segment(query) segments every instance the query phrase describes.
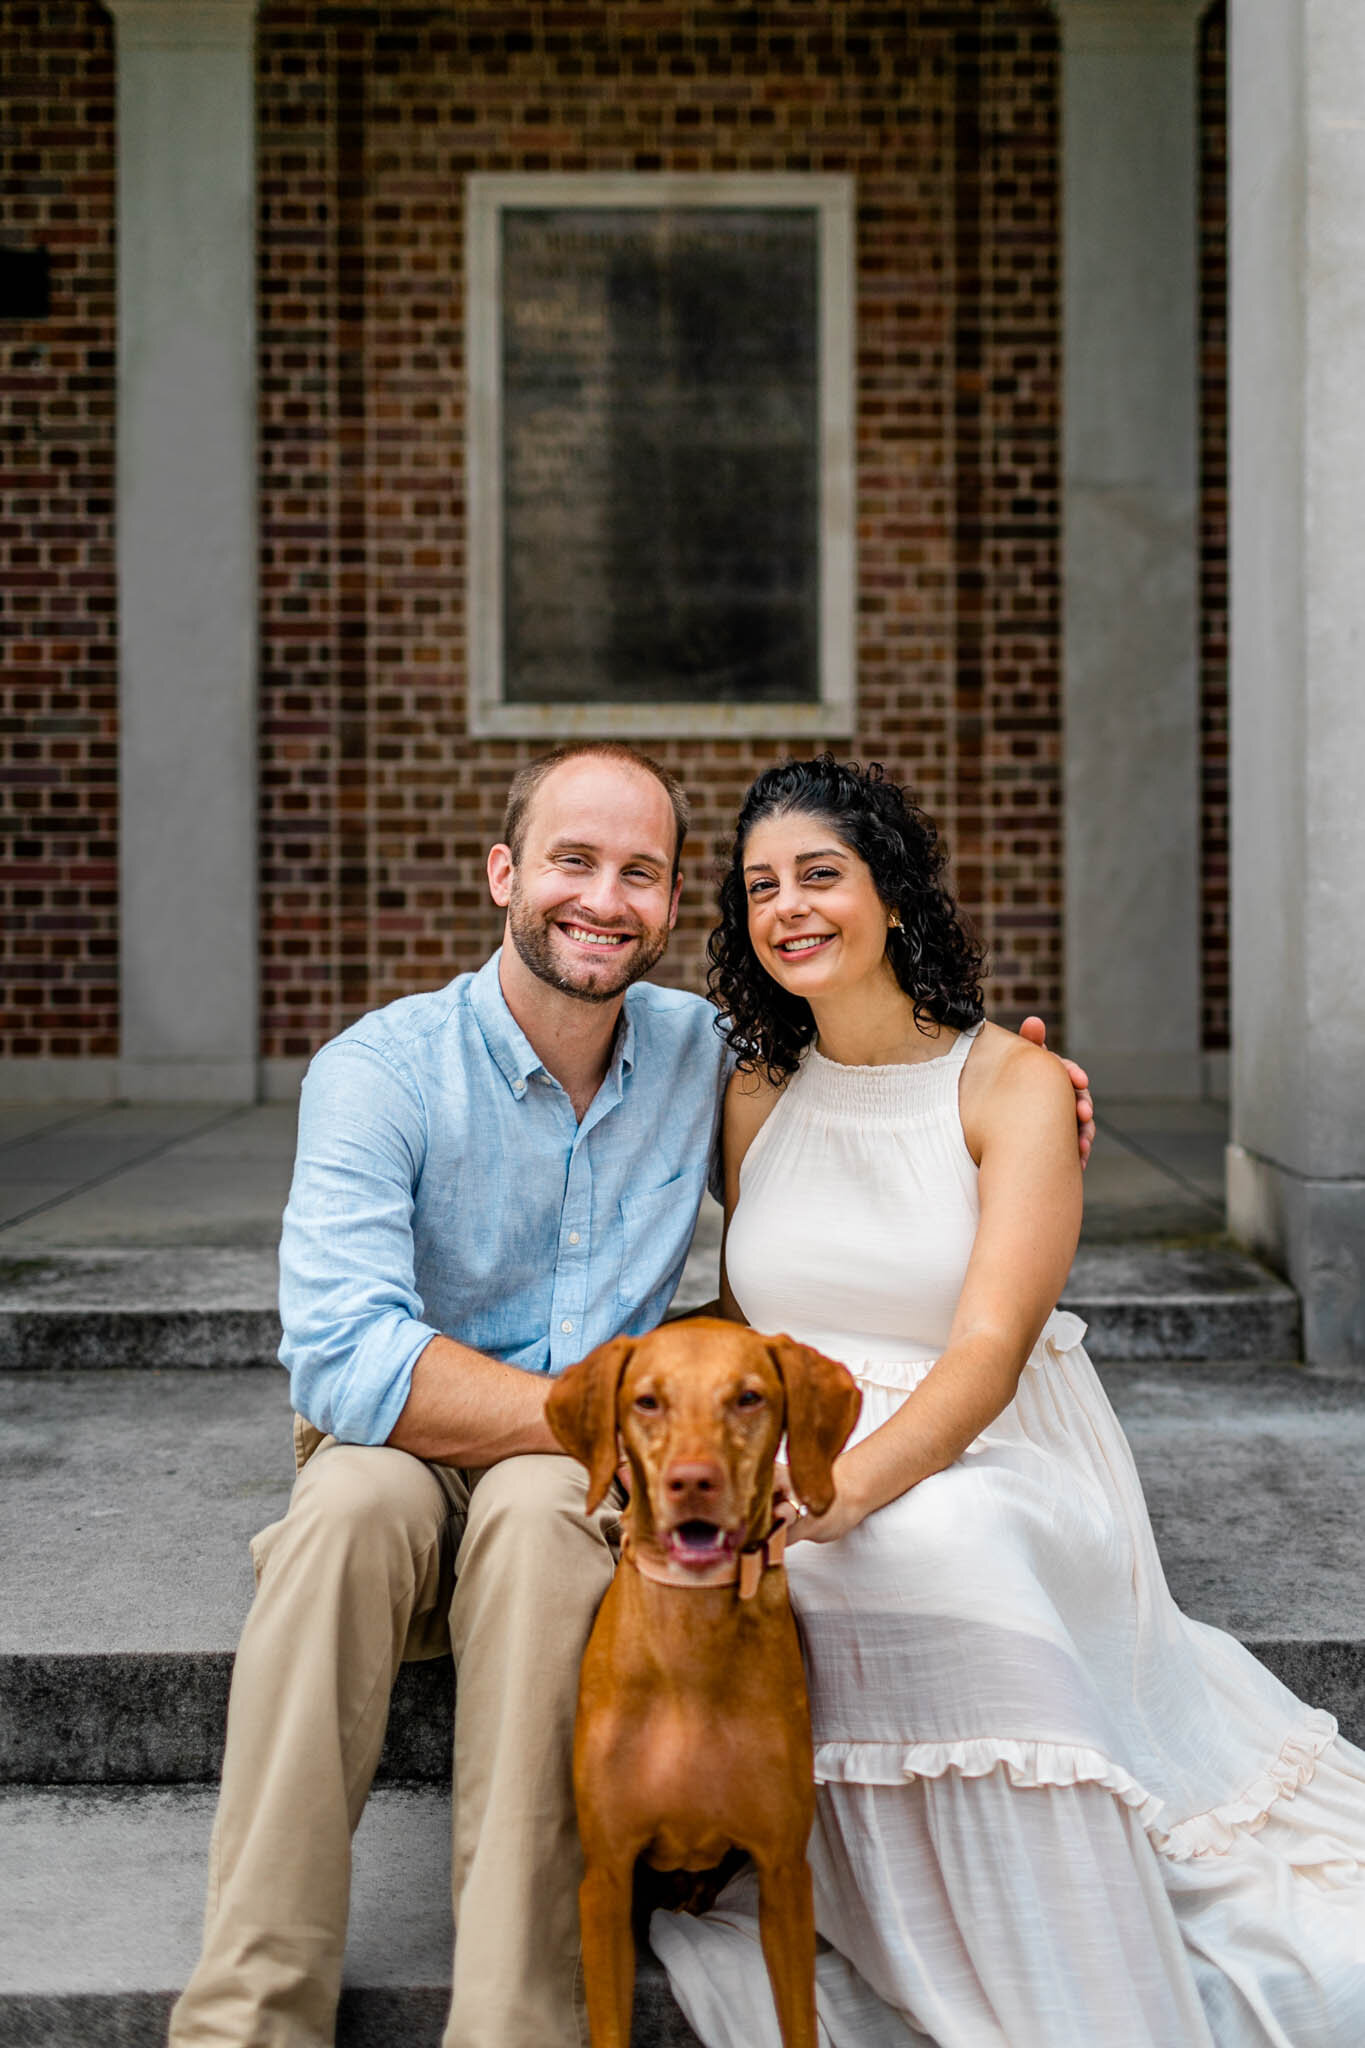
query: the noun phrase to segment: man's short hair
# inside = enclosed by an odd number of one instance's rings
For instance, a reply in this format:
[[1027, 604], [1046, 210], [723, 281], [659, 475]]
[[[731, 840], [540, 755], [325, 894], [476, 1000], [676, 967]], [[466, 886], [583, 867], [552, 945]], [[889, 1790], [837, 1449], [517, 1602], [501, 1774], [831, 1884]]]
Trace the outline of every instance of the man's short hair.
[[533, 759], [517, 772], [509, 787], [503, 819], [502, 840], [509, 848], [515, 862], [520, 860], [524, 841], [527, 815], [534, 796], [545, 778], [562, 763], [582, 757], [593, 757], [643, 770], [658, 782], [669, 799], [675, 823], [674, 876], [679, 872], [683, 846], [691, 821], [690, 801], [680, 782], [655, 759], [622, 741], [587, 740], [564, 744]]

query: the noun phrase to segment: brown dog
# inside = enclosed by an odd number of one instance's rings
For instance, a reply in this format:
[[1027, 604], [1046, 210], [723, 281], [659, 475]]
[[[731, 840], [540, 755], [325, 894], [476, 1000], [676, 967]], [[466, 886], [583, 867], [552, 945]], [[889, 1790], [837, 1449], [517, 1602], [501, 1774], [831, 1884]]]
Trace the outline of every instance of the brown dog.
[[573, 1776], [586, 1867], [580, 1897], [586, 1992], [593, 2048], [628, 2048], [635, 1972], [630, 1903], [637, 1858], [662, 1871], [711, 1869], [733, 1847], [751, 1855], [759, 1876], [761, 1937], [785, 2048], [816, 2048], [813, 1909], [806, 1844], [814, 1814], [813, 1754], [799, 1641], [780, 1562], [784, 1521], [774, 1528], [773, 1465], [785, 1427], [793, 1486], [809, 1510], [823, 1513], [833, 1500], [832, 1463], [856, 1421], [861, 1396], [845, 1368], [786, 1337], [767, 1338], [729, 1322], [695, 1318], [604, 1345], [562, 1376], [551, 1391], [546, 1413], [557, 1438], [589, 1469], [588, 1508], [604, 1498], [623, 1446], [633, 1474], [620, 1568], [600, 1608], [581, 1668]]

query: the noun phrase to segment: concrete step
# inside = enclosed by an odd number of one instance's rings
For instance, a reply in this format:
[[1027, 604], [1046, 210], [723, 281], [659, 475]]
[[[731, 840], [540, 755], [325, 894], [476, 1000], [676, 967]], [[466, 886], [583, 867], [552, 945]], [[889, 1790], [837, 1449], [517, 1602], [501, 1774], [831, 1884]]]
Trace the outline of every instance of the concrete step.
[[[268, 1374], [245, 1370], [102, 1373], [94, 1377], [11, 1374], [0, 1378], [0, 1544], [11, 1567], [0, 1584], [0, 1783], [183, 1782], [217, 1774], [233, 1652], [252, 1592], [249, 1537], [285, 1511], [294, 1474], [287, 1382], [279, 1368]], [[382, 1771], [389, 1778], [444, 1780], [450, 1768], [451, 1666], [440, 1662], [404, 1667], [395, 1697]]]
[[[101, 1368], [213, 1368], [275, 1365], [280, 1334], [276, 1300], [277, 1270], [274, 1250], [213, 1247], [144, 1250], [127, 1247], [102, 1251], [74, 1249], [0, 1262], [0, 1370], [57, 1372]], [[1084, 1244], [1077, 1255], [1062, 1304], [1087, 1320], [1091, 1355], [1098, 1360], [1290, 1360], [1299, 1356], [1299, 1303], [1293, 1290], [1249, 1257], [1216, 1242], [1172, 1246], [1138, 1241], [1121, 1244]], [[718, 1211], [703, 1216], [675, 1306], [693, 1308], [714, 1297], [717, 1287]]]
[[[230, 1370], [6, 1376], [0, 1382], [0, 1662], [0, 1783], [186, 1783], [216, 1774], [231, 1659], [252, 1592], [248, 1537], [284, 1511], [293, 1474], [285, 1375]], [[1186, 1610], [1247, 1640], [1301, 1695], [1332, 1710], [1355, 1740], [1365, 1739], [1365, 1532], [1358, 1508], [1365, 1488], [1365, 1383], [1288, 1368], [1182, 1363], [1105, 1368], [1105, 1378], [1135, 1449], [1173, 1591]], [[381, 1773], [389, 1779], [444, 1781], [450, 1750], [451, 1667], [443, 1661], [402, 1670]]]
[[280, 1329], [277, 1302], [278, 1268], [275, 1248], [212, 1247], [71, 1249], [0, 1261], [0, 1370], [67, 1371], [101, 1368], [180, 1368], [277, 1366]]
[[1293, 1361], [1301, 1356], [1300, 1304], [1294, 1289], [1243, 1252], [1217, 1242], [1176, 1246], [1136, 1242], [1113, 1244], [1081, 1244], [1062, 1297], [1062, 1305], [1088, 1323], [1087, 1347], [1094, 1361]]
[[[90, 1790], [0, 1790], [0, 2043], [18, 2048], [164, 2048], [167, 2016], [197, 1957], [214, 1794], [206, 1788]], [[337, 2048], [438, 2048], [450, 1993], [449, 1799], [435, 1789], [392, 1786], [374, 1792], [356, 1838], [351, 1920], [337, 2037]], [[697, 2048], [657, 1963], [646, 1955], [640, 1966], [632, 2041], [636, 2048]]]

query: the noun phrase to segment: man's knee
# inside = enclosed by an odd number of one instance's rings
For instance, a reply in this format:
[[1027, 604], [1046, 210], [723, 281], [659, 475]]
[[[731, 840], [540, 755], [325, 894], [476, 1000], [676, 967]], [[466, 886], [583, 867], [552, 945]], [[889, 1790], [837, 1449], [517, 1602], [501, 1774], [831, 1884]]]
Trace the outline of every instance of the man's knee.
[[603, 1540], [598, 1516], [586, 1514], [587, 1474], [582, 1466], [564, 1454], [526, 1454], [501, 1461], [481, 1473], [471, 1493], [466, 1529], [466, 1545], [491, 1541], [518, 1543], [521, 1539], [578, 1540], [600, 1544]]
[[257, 1536], [251, 1548], [259, 1580], [271, 1562], [281, 1558], [312, 1559], [333, 1570], [354, 1563], [387, 1570], [431, 1553], [450, 1511], [436, 1478], [419, 1459], [385, 1446], [372, 1447], [332, 1443], [317, 1451], [299, 1475], [285, 1517]]
[[552, 1601], [562, 1596], [596, 1606], [614, 1569], [611, 1535], [614, 1518], [611, 1510], [586, 1513], [586, 1473], [575, 1461], [557, 1453], [512, 1457], [482, 1472], [472, 1490], [464, 1534], [456, 1560], [457, 1582], [460, 1574], [490, 1571], [505, 1588], [517, 1584]]
[[568, 1459], [548, 1454], [507, 1460], [481, 1474], [472, 1489], [465, 1533], [456, 1558], [454, 1593], [450, 1609], [451, 1644], [459, 1674], [456, 1694], [457, 1772], [468, 1775], [474, 1751], [490, 1741], [498, 1754], [545, 1753], [547, 1744], [562, 1761], [567, 1786], [569, 1743], [580, 1662], [597, 1609], [609, 1585], [615, 1560], [599, 1516], [585, 1514], [586, 1475]]

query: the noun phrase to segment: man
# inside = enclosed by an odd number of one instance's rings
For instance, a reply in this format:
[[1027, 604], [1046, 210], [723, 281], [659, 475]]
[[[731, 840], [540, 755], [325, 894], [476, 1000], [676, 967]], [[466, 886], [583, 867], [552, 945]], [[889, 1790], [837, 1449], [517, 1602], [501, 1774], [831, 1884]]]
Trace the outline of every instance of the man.
[[676, 921], [688, 802], [673, 778], [628, 747], [591, 742], [543, 757], [516, 776], [487, 875], [506, 915], [503, 947], [480, 971], [366, 1017], [320, 1052], [303, 1087], [296, 1168], [281, 1241], [281, 1309], [303, 1463], [286, 1516], [254, 1541], [258, 1586], [234, 1672], [202, 1958], [171, 2019], [174, 2048], [318, 2048], [332, 2039], [348, 1908], [350, 1841], [378, 1762], [393, 1681], [402, 1658], [452, 1653], [457, 1667], [452, 1895], [457, 1937], [446, 2048], [579, 2048], [577, 1888], [582, 1866], [572, 1811], [571, 1738], [579, 1656], [614, 1563], [618, 1499], [587, 1515], [584, 1471], [560, 1453], [543, 1417], [549, 1379], [614, 1333], [649, 1329], [664, 1316], [686, 1257], [714, 1140], [727, 1053], [703, 999], [643, 983]]

